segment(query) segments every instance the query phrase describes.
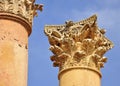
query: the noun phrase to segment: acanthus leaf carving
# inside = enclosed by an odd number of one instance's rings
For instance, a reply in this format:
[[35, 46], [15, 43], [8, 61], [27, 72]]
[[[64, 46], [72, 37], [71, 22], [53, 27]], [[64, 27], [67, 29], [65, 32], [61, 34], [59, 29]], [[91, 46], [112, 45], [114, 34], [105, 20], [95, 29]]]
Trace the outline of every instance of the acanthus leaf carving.
[[98, 16], [94, 15], [93, 16], [85, 20], [75, 23], [72, 21], [68, 21], [63, 25], [53, 26], [55, 25], [47, 26], [45, 28], [45, 33], [48, 37], [49, 41], [51, 45], [51, 47], [50, 49], [53, 53], [54, 54], [51, 59], [53, 61], [54, 65], [60, 68], [60, 71], [70, 67], [80, 66], [84, 66], [91, 67], [95, 69], [100, 70], [101, 67], [104, 67], [104, 64], [107, 60], [108, 59], [103, 56], [109, 49], [111, 49], [113, 46], [112, 42], [107, 39], [104, 35], [105, 34], [105, 30], [101, 29], [97, 26], [96, 19], [97, 21], [97, 17]]
[[35, 0], [0, 0], [0, 12], [2, 12], [14, 14], [24, 18], [31, 24], [32, 24], [33, 17], [36, 16], [37, 16], [37, 10], [38, 10], [42, 11], [43, 9], [43, 5], [41, 4], [34, 4], [35, 2]]

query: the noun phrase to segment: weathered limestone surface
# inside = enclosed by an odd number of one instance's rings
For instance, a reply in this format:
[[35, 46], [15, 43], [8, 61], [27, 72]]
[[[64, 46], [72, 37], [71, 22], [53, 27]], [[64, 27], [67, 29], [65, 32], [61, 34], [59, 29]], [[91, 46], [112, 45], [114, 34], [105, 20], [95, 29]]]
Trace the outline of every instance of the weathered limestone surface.
[[24, 26], [14, 21], [2, 19], [0, 19], [0, 86], [27, 86], [27, 66], [28, 60], [27, 62], [28, 56], [28, 34]]
[[59, 73], [58, 77], [60, 81], [60, 86], [100, 86], [100, 79], [101, 75], [100, 70], [101, 67], [104, 67], [104, 64], [107, 60], [107, 58], [103, 56], [107, 51], [113, 47], [113, 46], [112, 42], [107, 39], [104, 35], [105, 34], [105, 30], [98, 27], [96, 21], [98, 16], [94, 15], [89, 18], [85, 20], [78, 22], [74, 23], [73, 21], [67, 21], [65, 25], [57, 25], [59, 26], [53, 25], [49, 26], [45, 26], [45, 33], [48, 37], [48, 39], [50, 43], [50, 49], [53, 53], [55, 55], [51, 56], [51, 60], [53, 61], [53, 65], [56, 67], [59, 67]]
[[36, 17], [37, 15], [37, 10], [43, 11], [42, 10], [43, 5], [35, 4], [34, 5], [35, 0], [0, 0], [0, 86], [27, 86], [27, 76], [28, 58], [28, 37], [31, 33], [32, 29], [32, 21], [35, 15]]

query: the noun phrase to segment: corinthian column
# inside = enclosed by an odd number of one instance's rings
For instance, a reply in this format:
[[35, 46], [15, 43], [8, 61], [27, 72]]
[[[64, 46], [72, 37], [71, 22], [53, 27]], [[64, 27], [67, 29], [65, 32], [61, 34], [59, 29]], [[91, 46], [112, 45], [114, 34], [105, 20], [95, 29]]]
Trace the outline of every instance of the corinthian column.
[[59, 71], [58, 78], [60, 82], [59, 81], [59, 86], [100, 86], [101, 77], [102, 77], [100, 70], [100, 68], [104, 67], [104, 64], [107, 60], [107, 58], [103, 56], [105, 53], [106, 52], [113, 47], [113, 44], [104, 36], [105, 32], [105, 30], [99, 28], [96, 23], [97, 17], [98, 16], [94, 15], [93, 16], [85, 20], [75, 23], [74, 23], [71, 21], [67, 21], [65, 25], [61, 25], [55, 26], [53, 25], [49, 26], [45, 26], [45, 32], [48, 37], [49, 42], [51, 46], [50, 45], [50, 50], [52, 51], [54, 55], [50, 57], [53, 62], [54, 67], [59, 67]]
[[37, 10], [42, 10], [42, 5], [34, 4], [34, 1], [32, 0], [0, 0], [0, 86], [27, 86], [27, 75], [28, 57], [28, 37], [30, 34], [32, 30], [32, 21], [34, 16], [37, 15]]

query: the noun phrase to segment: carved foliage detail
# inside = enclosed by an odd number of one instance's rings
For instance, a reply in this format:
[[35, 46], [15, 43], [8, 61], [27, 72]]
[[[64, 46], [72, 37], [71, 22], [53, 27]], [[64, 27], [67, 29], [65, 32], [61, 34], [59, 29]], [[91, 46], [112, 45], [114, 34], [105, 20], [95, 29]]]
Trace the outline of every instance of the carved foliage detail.
[[49, 41], [51, 46], [50, 49], [53, 53], [55, 55], [51, 56], [51, 60], [53, 61], [54, 66], [60, 67], [60, 70], [74, 66], [87, 66], [97, 68], [98, 70], [102, 67], [104, 66], [104, 62], [108, 61], [106, 60], [108, 59], [102, 56], [108, 51], [108, 50], [112, 48], [113, 44], [104, 36], [105, 31], [102, 29], [100, 30], [96, 24], [96, 19], [97, 19], [96, 15], [93, 16], [87, 19], [77, 23], [74, 23], [71, 21], [66, 22], [66, 25], [56, 26], [46, 26], [45, 28], [45, 32], [48, 37]]
[[35, 0], [0, 0], [0, 11], [2, 12], [6, 12], [16, 14], [25, 18], [26, 19], [31, 23], [32, 23], [32, 20], [34, 16], [37, 16], [37, 10], [43, 11], [42, 10], [43, 5], [35, 4], [34, 5]]

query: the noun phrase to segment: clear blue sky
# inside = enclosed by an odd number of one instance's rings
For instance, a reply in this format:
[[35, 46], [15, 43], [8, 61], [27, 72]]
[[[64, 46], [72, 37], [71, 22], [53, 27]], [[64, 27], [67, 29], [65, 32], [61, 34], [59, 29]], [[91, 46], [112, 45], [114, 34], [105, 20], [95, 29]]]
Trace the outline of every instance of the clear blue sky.
[[102, 69], [102, 76], [103, 74], [102, 81], [102, 86], [120, 86], [120, 0], [36, 0], [36, 3], [40, 3], [44, 4], [44, 8], [43, 12], [39, 12], [39, 16], [36, 18], [34, 18], [33, 26], [33, 30], [31, 35], [29, 38], [29, 65], [28, 82], [28, 86], [58, 86], [59, 84], [58, 85], [59, 82], [57, 78], [58, 72], [58, 68], [54, 68], [52, 65], [52, 63], [49, 58], [53, 54], [47, 49], [49, 48], [49, 44], [47, 38], [44, 33], [44, 27], [47, 23], [47, 25], [56, 24], [54, 25], [61, 24], [65, 24], [63, 23], [67, 20], [79, 21], [86, 18], [92, 16], [90, 15], [97, 14], [98, 16], [98, 24], [100, 28], [105, 28], [107, 31], [105, 35], [115, 44], [114, 48], [106, 53], [105, 56], [108, 57], [108, 61], [105, 65], [105, 68]]

